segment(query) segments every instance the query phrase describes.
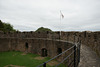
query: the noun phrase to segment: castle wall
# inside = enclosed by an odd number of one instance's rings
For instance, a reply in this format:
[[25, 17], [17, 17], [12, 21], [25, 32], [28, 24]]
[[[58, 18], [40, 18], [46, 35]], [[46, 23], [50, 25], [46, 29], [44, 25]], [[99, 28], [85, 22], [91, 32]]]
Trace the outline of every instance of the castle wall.
[[[57, 55], [58, 55], [57, 49], [60, 48], [62, 49], [62, 52], [69, 48], [70, 47], [74, 45], [74, 44], [66, 42], [58, 41], [54, 40], [42, 39], [33, 39], [23, 38], [25, 39], [17, 38], [0, 38], [0, 51], [13, 51], [11, 50], [16, 51], [18, 51], [32, 53], [40, 55], [42, 55], [42, 50], [44, 47], [47, 51], [47, 56], [52, 58], [53, 57]], [[28, 44], [28, 48], [26, 48], [26, 42]], [[62, 57], [64, 57], [63, 55]]]
[[1, 39], [0, 37], [0, 51], [8, 51], [10, 46], [9, 39]]
[[[55, 42], [51, 41], [43, 41], [40, 39], [39, 38], [49, 39], [56, 40], [62, 40], [75, 43], [80, 42], [81, 42], [81, 44], [89, 46], [91, 48], [100, 56], [100, 31], [94, 32], [85, 31], [83, 32], [76, 32], [78, 31], [74, 32], [76, 31], [66, 32], [61, 31], [63, 32], [56, 31], [58, 32], [34, 32], [30, 31], [32, 32], [0, 32], [0, 39], [1, 43], [0, 41], [1, 44], [5, 44], [5, 46], [6, 47], [2, 46], [0, 46], [1, 49], [0, 50], [2, 50], [3, 52], [2, 48], [3, 47], [3, 48], [7, 48], [7, 49], [6, 49], [3, 51], [7, 50], [8, 50], [8, 49], [6, 44], [4, 43], [11, 44], [12, 44], [12, 47], [14, 43], [15, 45], [21, 44], [20, 45], [16, 47], [20, 47], [15, 50], [17, 50], [21, 48], [23, 49], [20, 51], [24, 51], [24, 48], [21, 47], [24, 45], [22, 45], [25, 41], [29, 41], [30, 44], [37, 44], [33, 46], [36, 47], [37, 50], [41, 44], [47, 43], [47, 44], [49, 47], [51, 46], [48, 45], [49, 44], [54, 44], [51, 47], [55, 47], [53, 46], [55, 45]], [[13, 41], [9, 42], [7, 41], [13, 40], [8, 38], [13, 38], [14, 40], [14, 42]], [[35, 40], [35, 41], [33, 40], [38, 38], [40, 40]], [[7, 38], [6, 40], [1, 38]], [[38, 52], [34, 52], [32, 53], [36, 53]], [[15, 42], [16, 42], [18, 43], [15, 44]], [[29, 46], [31, 47], [34, 45]], [[59, 42], [56, 43], [59, 44]], [[15, 48], [11, 48], [13, 49]], [[42, 43], [43, 42], [45, 43]], [[36, 46], [37, 45], [39, 46]], [[34, 49], [35, 51], [35, 48]], [[30, 50], [31, 52], [31, 49]]]

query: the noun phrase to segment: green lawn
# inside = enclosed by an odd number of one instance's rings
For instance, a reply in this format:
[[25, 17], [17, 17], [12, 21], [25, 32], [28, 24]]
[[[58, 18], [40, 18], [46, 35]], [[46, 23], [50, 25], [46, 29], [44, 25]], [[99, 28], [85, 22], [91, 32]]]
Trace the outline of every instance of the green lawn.
[[[0, 67], [37, 67], [38, 65], [42, 64], [43, 62], [48, 61], [50, 58], [49, 57], [46, 57], [44, 58], [42, 57], [43, 59], [42, 60], [39, 60], [41, 58], [41, 56], [38, 55], [37, 54], [28, 53], [28, 54], [26, 54], [22, 52], [18, 52], [18, 51], [8, 51], [8, 52], [0, 52]], [[57, 61], [54, 60], [54, 61], [52, 61], [49, 63], [47, 64], [47, 67], [55, 67], [56, 64], [57, 64]], [[59, 67], [65, 67], [62, 63]], [[36, 59], [37, 57], [40, 57], [39, 59]], [[53, 66], [52, 63], [53, 63]], [[41, 66], [41, 67], [43, 67]], [[54, 63], [53, 63], [54, 62]], [[56, 63], [55, 62], [56, 62]], [[55, 65], [54, 64], [55, 64]]]
[[[0, 52], [0, 67], [3, 67], [9, 65], [15, 65], [20, 66], [31, 67], [35, 67], [40, 64], [50, 59], [49, 57], [44, 58], [43, 60], [38, 60], [33, 58], [40, 56], [38, 55], [29, 53], [25, 55], [23, 55], [23, 52], [9, 51], [11, 52]], [[46, 65], [49, 67], [50, 67], [52, 66]], [[14, 67], [12, 66], [7, 66], [10, 67]]]

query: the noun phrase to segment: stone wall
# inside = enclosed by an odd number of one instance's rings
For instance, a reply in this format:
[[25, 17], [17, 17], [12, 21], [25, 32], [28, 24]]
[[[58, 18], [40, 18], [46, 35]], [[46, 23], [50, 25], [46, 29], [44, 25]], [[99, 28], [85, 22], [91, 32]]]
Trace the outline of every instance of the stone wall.
[[[61, 48], [62, 52], [74, 45], [74, 44], [66, 42], [64, 42], [56, 40], [41, 39], [33, 39], [23, 38], [25, 39], [19, 38], [0, 38], [0, 51], [13, 51], [11, 50], [16, 51], [18, 51], [32, 53], [40, 55], [42, 55], [42, 49], [46, 49], [47, 51], [47, 56], [52, 58], [53, 57], [57, 55], [58, 55], [58, 48]], [[28, 44], [28, 47], [26, 47], [26, 44]], [[64, 57], [63, 55], [62, 57]]]
[[[86, 45], [90, 47], [95, 51], [96, 51], [96, 52], [100, 57], [100, 31], [94, 32], [87, 31], [81, 32], [76, 31], [62, 32], [64, 31], [60, 32], [59, 31], [55, 32], [34, 32], [30, 31], [32, 32], [0, 32], [0, 41], [3, 43], [0, 43], [6, 45], [4, 46], [0, 46], [0, 50], [4, 48], [6, 48], [8, 49], [4, 49], [4, 51], [9, 49], [7, 47], [6, 43], [10, 46], [9, 44], [16, 44], [12, 42], [15, 41], [13, 42], [17, 42], [16, 45], [20, 44], [19, 48], [23, 47], [22, 46], [23, 41], [28, 40], [26, 41], [30, 41], [30, 44], [32, 41], [33, 44], [37, 44], [35, 43], [38, 41], [39, 43], [43, 42], [41, 41], [41, 37], [43, 39], [50, 39], [54, 41], [55, 40], [62, 40], [75, 43], [80, 42], [82, 43], [80, 44]], [[51, 43], [52, 42], [48, 43], [50, 41], [47, 41], [43, 43], [47, 43], [47, 45]], [[11, 40], [14, 39], [13, 41], [9, 42], [7, 42]], [[38, 39], [37, 41], [35, 41], [34, 40], [34, 39]], [[37, 47], [38, 49], [41, 44]], [[2, 38], [6, 38], [6, 40], [4, 39]], [[13, 38], [11, 39], [8, 38]], [[31, 40], [33, 39], [33, 41]], [[12, 49], [14, 49], [13, 47]]]

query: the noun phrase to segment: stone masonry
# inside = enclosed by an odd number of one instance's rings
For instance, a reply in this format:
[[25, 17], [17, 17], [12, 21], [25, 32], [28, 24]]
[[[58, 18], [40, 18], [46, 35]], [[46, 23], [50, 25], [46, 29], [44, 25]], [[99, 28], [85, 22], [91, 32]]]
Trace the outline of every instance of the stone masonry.
[[[25, 52], [34, 53], [41, 55], [42, 55], [41, 52], [42, 49], [46, 49], [48, 54], [47, 55], [47, 56], [52, 57], [56, 56], [58, 53], [57, 54], [57, 49], [60, 48], [62, 49], [62, 52], [67, 49], [73, 45], [73, 43], [76, 43], [81, 42], [81, 44], [89, 46], [91, 48], [100, 56], [100, 31], [93, 32], [87, 31], [80, 32], [76, 31], [62, 32], [64, 31], [60, 32], [59, 31], [55, 32], [31, 32], [33, 31], [29, 32], [4, 32], [0, 31], [0, 51], [8, 51], [12, 50]], [[63, 40], [67, 42], [60, 41]], [[28, 45], [27, 47], [25, 46]]]

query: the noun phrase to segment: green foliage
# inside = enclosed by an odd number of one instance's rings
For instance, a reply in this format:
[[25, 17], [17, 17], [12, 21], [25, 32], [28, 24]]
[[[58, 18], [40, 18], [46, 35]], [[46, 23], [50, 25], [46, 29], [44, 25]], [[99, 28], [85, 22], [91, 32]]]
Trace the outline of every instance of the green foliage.
[[46, 31], [51, 32], [53, 31], [48, 28], [41, 27], [37, 29], [36, 32], [48, 32]]
[[0, 19], [0, 30], [3, 30], [4, 26], [4, 25]]
[[11, 24], [7, 23], [5, 23], [0, 20], [0, 30], [6, 32], [11, 31], [15, 31], [17, 30], [13, 29], [13, 26]]
[[[41, 57], [39, 55], [30, 53], [23, 55], [23, 52], [13, 51], [9, 51], [11, 52], [0, 52], [0, 67], [4, 67], [8, 65], [15, 65], [20, 66], [31, 67], [35, 67], [50, 59], [49, 57], [46, 57], [42, 60], [33, 59], [36, 57]], [[52, 67], [54, 66], [49, 66], [47, 63], [47, 67]]]
[[4, 31], [14, 31], [13, 26], [8, 23], [4, 23]]

